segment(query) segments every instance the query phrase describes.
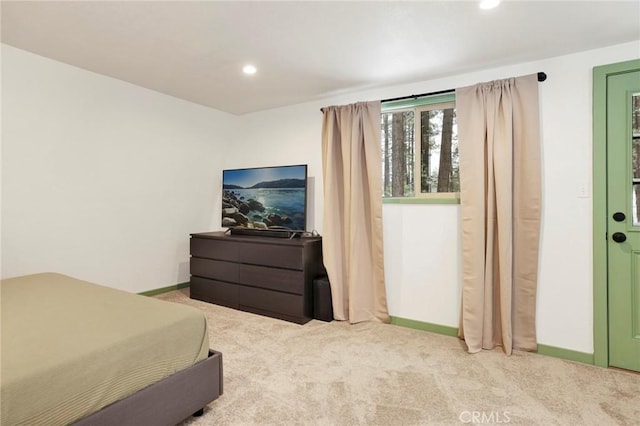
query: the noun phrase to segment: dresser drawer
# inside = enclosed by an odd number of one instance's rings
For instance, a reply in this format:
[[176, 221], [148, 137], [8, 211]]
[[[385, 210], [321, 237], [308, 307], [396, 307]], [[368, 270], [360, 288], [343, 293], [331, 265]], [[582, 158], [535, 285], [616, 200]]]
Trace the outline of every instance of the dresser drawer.
[[238, 283], [239, 275], [239, 269], [240, 265], [236, 263], [222, 261], [195, 257], [191, 257], [190, 262], [190, 273], [195, 276], [217, 280]]
[[304, 273], [300, 271], [284, 269], [272, 268], [262, 266], [246, 265], [240, 265], [239, 275], [239, 279], [242, 284], [273, 290], [302, 295], [304, 288]]
[[302, 296], [285, 293], [275, 292], [259, 288], [247, 287], [241, 286], [239, 292], [239, 296], [241, 303], [241, 307], [246, 306], [281, 314], [292, 317], [306, 317], [304, 310], [305, 304]]
[[192, 276], [190, 284], [190, 297], [196, 299], [227, 306], [238, 309], [239, 305], [238, 303], [239, 293], [239, 286], [219, 281]]
[[190, 241], [190, 250], [191, 256], [220, 260], [232, 261], [236, 262], [238, 259], [239, 247], [241, 244], [231, 241], [223, 241], [212, 239], [192, 237]]
[[297, 246], [285, 246], [262, 244], [243, 244], [240, 250], [239, 257], [241, 263], [246, 263], [250, 264], [301, 270], [303, 269], [303, 252], [301, 247]]

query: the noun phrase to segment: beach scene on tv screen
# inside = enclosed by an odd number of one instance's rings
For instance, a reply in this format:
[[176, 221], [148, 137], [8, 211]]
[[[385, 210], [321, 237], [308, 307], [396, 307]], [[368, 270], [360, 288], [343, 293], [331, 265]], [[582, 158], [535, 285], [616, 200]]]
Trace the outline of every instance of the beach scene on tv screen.
[[240, 227], [263, 229], [305, 230], [306, 188], [306, 166], [291, 166], [228, 170], [223, 170], [222, 226], [227, 228]]

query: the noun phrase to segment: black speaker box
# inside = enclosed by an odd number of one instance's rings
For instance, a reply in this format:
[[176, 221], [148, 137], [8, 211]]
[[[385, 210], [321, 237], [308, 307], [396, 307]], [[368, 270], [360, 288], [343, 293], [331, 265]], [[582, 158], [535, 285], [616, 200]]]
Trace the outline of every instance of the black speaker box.
[[330, 283], [327, 277], [318, 277], [313, 282], [313, 318], [324, 321], [329, 322], [333, 321], [333, 313], [331, 292]]

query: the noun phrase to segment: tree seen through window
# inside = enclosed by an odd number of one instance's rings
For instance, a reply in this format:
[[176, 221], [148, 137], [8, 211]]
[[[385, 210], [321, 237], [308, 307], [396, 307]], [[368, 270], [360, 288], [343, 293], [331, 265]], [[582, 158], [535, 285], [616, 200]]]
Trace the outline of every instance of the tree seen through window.
[[450, 103], [445, 105], [425, 106], [397, 111], [383, 112], [381, 116], [381, 143], [383, 163], [383, 196], [388, 197], [414, 197], [422, 194], [459, 192], [459, 160], [457, 138], [457, 125], [454, 105]]

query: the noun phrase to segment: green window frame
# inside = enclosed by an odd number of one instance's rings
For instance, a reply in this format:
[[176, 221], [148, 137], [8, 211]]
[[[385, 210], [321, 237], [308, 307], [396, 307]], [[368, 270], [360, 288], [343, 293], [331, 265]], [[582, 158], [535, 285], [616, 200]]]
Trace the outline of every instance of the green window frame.
[[[421, 140], [420, 143], [415, 143], [413, 155], [414, 169], [414, 196], [409, 196], [395, 197], [391, 196], [383, 197], [383, 204], [460, 204], [460, 192], [422, 192], [420, 187], [421, 183], [421, 161], [420, 148]], [[436, 95], [393, 101], [383, 102], [381, 106], [382, 113], [413, 111], [415, 123], [414, 135], [419, 135], [419, 116], [422, 111], [437, 108], [448, 108], [455, 107], [455, 91], [445, 93]]]

